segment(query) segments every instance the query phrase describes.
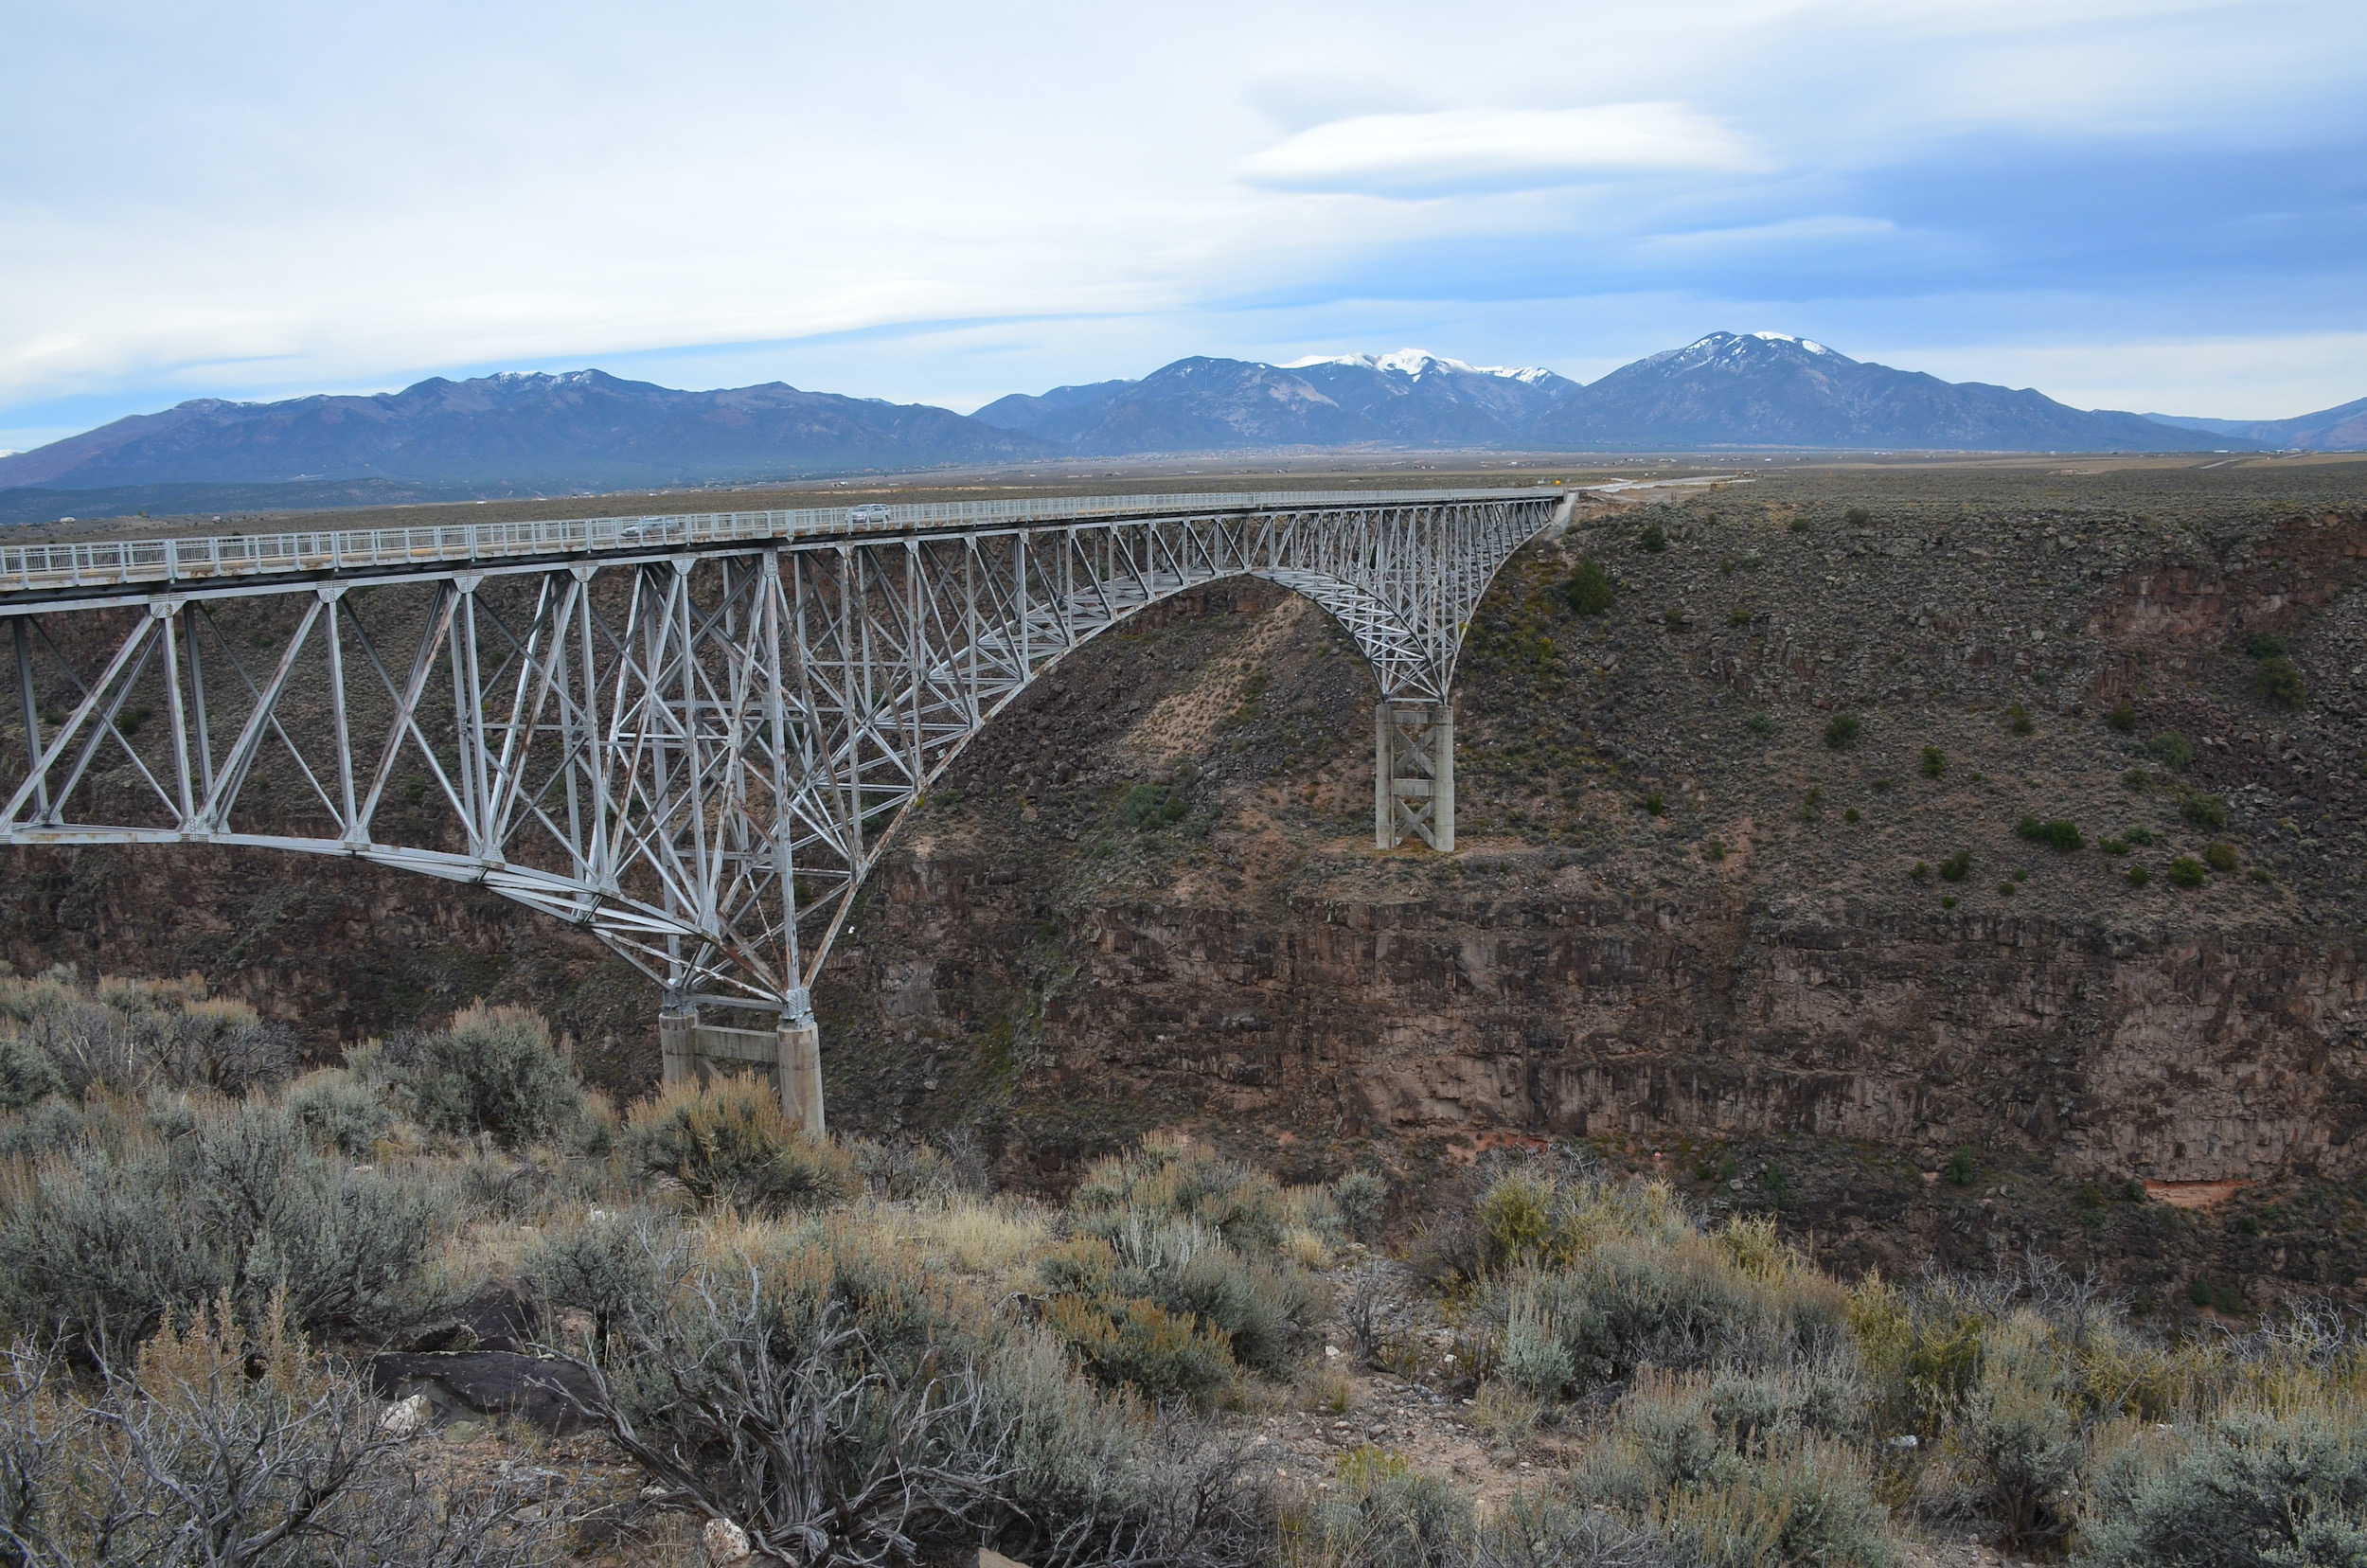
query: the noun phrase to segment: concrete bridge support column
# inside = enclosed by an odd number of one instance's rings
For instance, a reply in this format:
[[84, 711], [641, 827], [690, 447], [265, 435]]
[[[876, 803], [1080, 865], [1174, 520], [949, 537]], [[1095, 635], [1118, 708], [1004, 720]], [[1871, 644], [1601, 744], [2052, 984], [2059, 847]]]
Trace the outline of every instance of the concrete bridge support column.
[[775, 1077], [784, 1111], [808, 1137], [818, 1142], [828, 1136], [820, 1062], [818, 1025], [809, 1016], [801, 1024], [783, 1019], [776, 1031]]
[[1391, 849], [1412, 834], [1441, 853], [1454, 850], [1453, 716], [1451, 703], [1384, 698], [1375, 709], [1376, 757], [1375, 829], [1377, 847]]
[[698, 1057], [696, 1044], [697, 1012], [694, 1005], [669, 997], [661, 1006], [658, 1022], [662, 1083], [668, 1086], [688, 1080], [697, 1074]]

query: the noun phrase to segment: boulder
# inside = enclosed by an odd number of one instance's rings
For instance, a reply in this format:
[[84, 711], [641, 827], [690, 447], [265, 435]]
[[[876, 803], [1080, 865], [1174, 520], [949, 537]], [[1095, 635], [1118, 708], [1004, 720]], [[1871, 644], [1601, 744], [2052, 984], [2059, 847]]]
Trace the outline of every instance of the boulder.
[[372, 1390], [381, 1398], [401, 1402], [420, 1398], [439, 1420], [510, 1417], [555, 1434], [568, 1434], [595, 1424], [576, 1401], [591, 1402], [595, 1389], [589, 1375], [569, 1362], [506, 1351], [479, 1351], [463, 1353], [388, 1352], [372, 1357], [368, 1369]]

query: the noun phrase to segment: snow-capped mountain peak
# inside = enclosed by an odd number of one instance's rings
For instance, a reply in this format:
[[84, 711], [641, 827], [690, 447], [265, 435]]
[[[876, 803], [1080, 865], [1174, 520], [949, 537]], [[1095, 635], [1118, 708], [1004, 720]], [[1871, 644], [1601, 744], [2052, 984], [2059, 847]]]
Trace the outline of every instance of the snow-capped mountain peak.
[[1554, 375], [1549, 369], [1535, 366], [1514, 367], [1478, 365], [1415, 348], [1403, 348], [1387, 353], [1331, 356], [1308, 356], [1276, 367], [1286, 369], [1298, 369], [1326, 365], [1353, 365], [1416, 378], [1434, 371], [1493, 376], [1534, 384]]
[[1749, 336], [1764, 341], [1794, 344], [1808, 352], [1823, 355], [1829, 355], [1835, 351], [1817, 342], [1779, 332], [1762, 330], [1752, 332]]

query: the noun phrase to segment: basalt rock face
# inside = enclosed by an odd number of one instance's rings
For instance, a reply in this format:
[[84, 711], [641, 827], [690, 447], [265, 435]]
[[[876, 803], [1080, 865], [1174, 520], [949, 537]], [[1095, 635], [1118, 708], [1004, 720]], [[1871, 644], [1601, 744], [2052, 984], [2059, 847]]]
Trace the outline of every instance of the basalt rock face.
[[[2366, 1151], [2351, 1136], [2367, 1117], [2367, 970], [2358, 945], [2271, 929], [2148, 939], [2007, 917], [1898, 918], [1865, 909], [1795, 918], [1738, 900], [1635, 901], [1603, 893], [1582, 868], [1545, 854], [1476, 861], [1470, 873], [1522, 882], [1522, 889], [1408, 900], [1353, 886], [1296, 885], [1272, 901], [1144, 900], [1103, 906], [1073, 932], [1057, 989], [1040, 1011], [1043, 1058], [1019, 1093], [1023, 1126], [1036, 1111], [1065, 1124], [1091, 1102], [1122, 1133], [1175, 1117], [1208, 1130], [1337, 1151], [1412, 1139], [1476, 1149], [1520, 1136], [1578, 1136], [1644, 1149], [1703, 1136], [1792, 1133], [1880, 1144], [1927, 1167], [1966, 1145], [2031, 1155], [2069, 1175], [2182, 1182], [2358, 1175]], [[832, 997], [845, 1008], [868, 990], [878, 1013], [840, 1022], [840, 1038], [925, 1033], [998, 1007], [1006, 964], [1032, 924], [1022, 872], [1003, 858], [933, 854], [909, 858], [874, 896], [867, 955], [840, 969]], [[925, 1121], [934, 1096], [924, 1091], [900, 1109]], [[1307, 868], [1307, 882], [1353, 882]]]

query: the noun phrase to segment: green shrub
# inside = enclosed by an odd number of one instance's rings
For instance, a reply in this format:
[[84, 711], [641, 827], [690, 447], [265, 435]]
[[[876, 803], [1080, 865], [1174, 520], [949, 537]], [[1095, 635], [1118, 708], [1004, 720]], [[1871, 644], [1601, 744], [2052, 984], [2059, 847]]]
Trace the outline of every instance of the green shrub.
[[1763, 710], [1753, 714], [1747, 722], [1747, 727], [1753, 736], [1763, 739], [1770, 738], [1774, 734], [1775, 726], [1771, 717]]
[[2083, 847], [2085, 842], [2081, 831], [2074, 823], [2062, 819], [2039, 820], [2025, 816], [2016, 828], [2017, 835], [2022, 839], [2043, 844], [2059, 853], [2073, 852]]
[[384, 1068], [407, 1093], [414, 1116], [430, 1131], [463, 1136], [488, 1132], [503, 1148], [517, 1149], [570, 1131], [585, 1114], [585, 1097], [572, 1067], [555, 1049], [547, 1025], [532, 1013], [507, 1007], [472, 1007], [457, 1014], [447, 1028], [397, 1042], [385, 1052]]
[[1790, 519], [1788, 525], [1788, 531], [1795, 535], [1806, 534], [1810, 531], [1811, 526], [1806, 516], [1795, 516]]
[[2158, 837], [2148, 829], [2137, 827], [2127, 830], [2124, 836], [2130, 845], [2144, 846], [2150, 846], [2156, 843]]
[[1339, 1466], [1339, 1488], [1321, 1501], [1309, 1523], [1328, 1560], [1344, 1568], [1468, 1568], [1475, 1522], [1472, 1501], [1444, 1478], [1414, 1469], [1397, 1455], [1368, 1446], [1344, 1453]]
[[2285, 656], [2288, 650], [2285, 639], [2277, 634], [2267, 633], [2254, 633], [2246, 637], [2245, 653], [2255, 660]]
[[2181, 796], [2180, 808], [2181, 817], [2192, 826], [2210, 830], [2225, 828], [2228, 818], [2228, 807], [2224, 797], [2216, 794], [2198, 793], [2189, 793]]
[[1763, 1568], [1767, 1565], [1815, 1564], [1837, 1568], [1886, 1568], [1896, 1560], [1885, 1511], [1861, 1463], [1842, 1444], [1812, 1436], [1789, 1436], [1736, 1445], [1742, 1429], [1719, 1430], [1711, 1385], [1702, 1378], [1674, 1379], [1656, 1373], [1641, 1378], [1614, 1411], [1611, 1439], [1571, 1479], [1580, 1497], [1653, 1525], [1683, 1559], [1709, 1568]]
[[437, 1185], [360, 1169], [318, 1150], [283, 1108], [259, 1102], [187, 1108], [173, 1136], [159, 1138], [121, 1127], [44, 1168], [0, 1220], [0, 1310], [17, 1325], [59, 1331], [77, 1344], [127, 1347], [154, 1330], [169, 1310], [189, 1311], [228, 1292], [241, 1311], [260, 1313], [279, 1295], [293, 1323], [310, 1331], [372, 1329], [400, 1321], [413, 1310], [424, 1259], [453, 1224], [453, 1200]]
[[1951, 1155], [1943, 1168], [1942, 1177], [1953, 1186], [1969, 1186], [1977, 1178], [1978, 1168], [1976, 1156], [1970, 1149], [1959, 1148]]
[[1534, 1285], [1513, 1290], [1498, 1351], [1498, 1370], [1516, 1387], [1539, 1400], [1557, 1401], [1576, 1376], [1575, 1363], [1539, 1302]]
[[1290, 1352], [1308, 1339], [1321, 1307], [1321, 1293], [1310, 1277], [1290, 1267], [1253, 1262], [1191, 1221], [1153, 1218], [1139, 1212], [1103, 1212], [1093, 1228], [1041, 1260], [1038, 1268], [1047, 1292], [1075, 1298], [1122, 1327], [1130, 1302], [1150, 1301], [1179, 1323], [1160, 1327], [1163, 1344], [1195, 1323], [1214, 1333], [1232, 1363], [1274, 1377], [1289, 1371]]
[[2168, 881], [2175, 886], [2184, 889], [2192, 889], [2201, 887], [2207, 880], [2206, 868], [2200, 861], [2189, 856], [2180, 856], [2170, 861], [2166, 873]]
[[2035, 721], [2026, 707], [2018, 702], [2006, 708], [2006, 722], [2010, 733], [2020, 736], [2027, 736], [2035, 732]]
[[64, 1356], [21, 1342], [0, 1351], [0, 1508], [9, 1563], [47, 1568], [186, 1568], [201, 1563], [273, 1568], [366, 1563], [379, 1568], [538, 1568], [562, 1559], [586, 1500], [578, 1484], [546, 1470], [528, 1491], [510, 1475], [451, 1470], [425, 1485], [418, 1450], [384, 1428], [387, 1407], [355, 1374], [316, 1362], [283, 1322], [198, 1310], [123, 1358], [98, 1360], [78, 1378]]
[[1565, 602], [1574, 613], [1583, 615], [1599, 615], [1609, 611], [1614, 602], [1615, 587], [1611, 579], [1599, 563], [1592, 560], [1581, 561], [1562, 586], [1561, 592]]
[[1647, 525], [1641, 532], [1638, 542], [1640, 549], [1651, 553], [1660, 553], [1667, 548], [1668, 541], [1664, 530], [1659, 523], [1654, 522]]
[[1747, 607], [1735, 606], [1730, 610], [1728, 616], [1728, 626], [1737, 628], [1749, 626], [1754, 618], [1753, 611]]
[[1330, 1194], [1346, 1234], [1353, 1239], [1367, 1242], [1378, 1240], [1390, 1191], [1386, 1178], [1371, 1169], [1348, 1172], [1331, 1184]]
[[1264, 1257], [1277, 1255], [1291, 1221], [1289, 1198], [1272, 1177], [1229, 1159], [1187, 1137], [1162, 1134], [1149, 1137], [1134, 1149], [1102, 1159], [1090, 1167], [1070, 1200], [1080, 1218], [1119, 1215], [1130, 1209], [1155, 1218], [1187, 1219], [1201, 1223], [1245, 1256]]
[[2148, 867], [2142, 864], [2132, 864], [2127, 870], [2127, 881], [2133, 887], [2144, 887], [2149, 883], [2152, 874]]
[[2203, 857], [2210, 868], [2217, 872], [2226, 873], [2234, 871], [2239, 864], [2237, 852], [2232, 845], [2222, 842], [2215, 842], [2206, 846]]
[[2059, 1398], [2046, 1369], [2014, 1365], [2010, 1344], [1987, 1346], [1982, 1375], [1969, 1399], [1945, 1434], [1935, 1468], [1923, 1481], [1934, 1510], [1977, 1522], [1985, 1536], [2015, 1552], [2054, 1554], [2072, 1531], [2074, 1488], [2084, 1450], [2073, 1411]]
[[2114, 837], [2108, 837], [2098, 841], [2097, 847], [2100, 852], [2111, 856], [2119, 856], [2127, 854], [2130, 846], [2127, 840]]
[[1155, 1561], [1180, 1568], [1246, 1568], [1268, 1559], [1274, 1524], [1239, 1449], [1219, 1443], [1179, 1408], [1147, 1420], [1139, 1401], [1100, 1394], [1055, 1333], [997, 1310], [995, 1300], [879, 1237], [809, 1232], [784, 1258], [774, 1246], [699, 1261], [692, 1277], [630, 1324], [630, 1368], [609, 1379], [594, 1409], [642, 1470], [701, 1516], [729, 1518], [809, 1561], [953, 1561], [987, 1546], [1044, 1568]]
[[2183, 772], [2191, 763], [2195, 755], [2195, 747], [2185, 737], [2175, 732], [2164, 732], [2154, 737], [2145, 743], [2145, 749], [2147, 755], [2174, 772]]
[[2354, 1564], [2367, 1558], [2367, 1436], [2355, 1411], [2307, 1408], [2282, 1415], [2239, 1413], [2198, 1428], [2132, 1434], [2099, 1467], [2085, 1503], [2083, 1541], [2073, 1559], [2078, 1568], [2297, 1568], [2309, 1564]]
[[845, 1200], [856, 1185], [852, 1160], [836, 1147], [810, 1142], [789, 1119], [773, 1086], [755, 1077], [734, 1077], [672, 1084], [630, 1109], [625, 1127], [626, 1156], [642, 1174], [674, 1181], [702, 1208], [724, 1205], [750, 1212], [774, 1213], [820, 1207]]
[[1861, 721], [1854, 714], [1839, 714], [1827, 722], [1824, 734], [1824, 742], [1829, 749], [1843, 750], [1854, 746], [1860, 739], [1862, 727]]
[[1525, 1282], [1583, 1384], [1630, 1377], [1640, 1364], [1682, 1368], [1722, 1361], [1744, 1368], [1775, 1364], [1830, 1343], [1840, 1331], [1841, 1292], [1788, 1252], [1764, 1268], [1739, 1258], [1725, 1241], [1732, 1231], [1664, 1238], [1607, 1236], [1561, 1267], [1537, 1273]]
[[1871, 513], [1864, 507], [1853, 507], [1844, 511], [1844, 522], [1850, 526], [1860, 526], [1868, 525], [1871, 521]]
[[1099, 1382], [1112, 1387], [1130, 1386], [1152, 1400], [1184, 1399], [1204, 1407], [1231, 1381], [1237, 1369], [1224, 1337], [1189, 1313], [1177, 1314], [1146, 1298], [1093, 1302], [1075, 1296], [1058, 1296], [1047, 1307], [1046, 1321], [1078, 1357], [1081, 1366]]
[[64, 1079], [47, 1054], [29, 1042], [15, 1037], [0, 1037], [0, 1113], [21, 1112], [50, 1096], [64, 1092]]
[[592, 1355], [606, 1356], [614, 1332], [658, 1310], [669, 1290], [690, 1272], [685, 1238], [657, 1225], [647, 1216], [596, 1214], [575, 1226], [549, 1230], [539, 1238], [521, 1261], [520, 1274], [535, 1296], [549, 1306], [578, 1310], [590, 1317], [593, 1334]]
[[1655, 818], [1665, 815], [1665, 803], [1664, 795], [1659, 792], [1649, 792], [1639, 798], [1639, 808]]
[[1137, 831], [1152, 831], [1179, 823], [1188, 813], [1189, 804], [1185, 792], [1179, 787], [1154, 783], [1138, 783], [1130, 787], [1119, 801], [1118, 819], [1127, 827]]
[[1919, 767], [1924, 776], [1934, 779], [1940, 778], [1945, 773], [1947, 764], [1945, 754], [1937, 745], [1927, 745], [1921, 749]]
[[292, 1087], [285, 1100], [286, 1108], [299, 1129], [314, 1140], [351, 1159], [365, 1156], [392, 1129], [394, 1116], [383, 1095], [343, 1069], [328, 1069], [310, 1075]]
[[2115, 704], [2107, 716], [2107, 724], [2116, 732], [2125, 734], [2133, 732], [2137, 723], [2137, 715], [2132, 704], [2126, 697]]
[[1961, 849], [1941, 862], [1938, 868], [1941, 879], [1950, 882], [1961, 882], [1967, 878], [1971, 867], [1972, 858], [1969, 849]]
[[862, 1189], [890, 1200], [940, 1200], [965, 1189], [965, 1183], [949, 1154], [928, 1144], [907, 1138], [883, 1141], [850, 1137], [837, 1140], [839, 1147], [847, 1155]]
[[2298, 710], [2306, 704], [2306, 685], [2302, 673], [2291, 659], [2279, 655], [2261, 659], [2255, 667], [2255, 684], [2262, 696], [2274, 706], [2287, 711]]

